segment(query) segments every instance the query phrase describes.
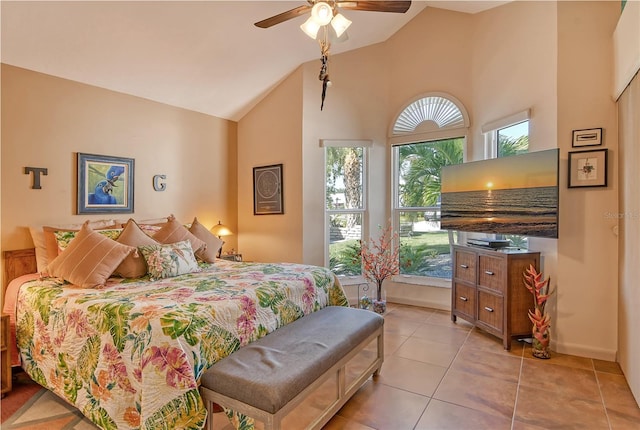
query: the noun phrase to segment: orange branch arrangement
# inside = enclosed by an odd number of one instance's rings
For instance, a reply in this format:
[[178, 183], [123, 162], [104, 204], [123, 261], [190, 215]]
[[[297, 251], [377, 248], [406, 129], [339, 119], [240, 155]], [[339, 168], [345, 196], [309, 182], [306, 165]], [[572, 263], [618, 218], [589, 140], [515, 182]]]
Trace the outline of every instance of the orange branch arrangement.
[[533, 340], [532, 341], [532, 355], [538, 358], [547, 359], [551, 357], [548, 349], [550, 338], [549, 327], [550, 329], [550, 319], [549, 315], [545, 313], [545, 308], [546, 302], [550, 294], [549, 290], [550, 278], [542, 279], [543, 275], [537, 272], [532, 264], [524, 273], [524, 282], [525, 286], [533, 296], [534, 306], [533, 312], [530, 308], [528, 314], [530, 320], [533, 324], [532, 331]]
[[381, 233], [377, 240], [371, 238], [367, 241], [361, 241], [361, 254], [364, 276], [368, 280], [377, 284], [377, 301], [382, 303], [382, 285], [385, 279], [399, 273], [399, 247], [396, 245], [397, 241], [397, 234], [392, 231], [391, 223], [384, 229], [380, 226]]

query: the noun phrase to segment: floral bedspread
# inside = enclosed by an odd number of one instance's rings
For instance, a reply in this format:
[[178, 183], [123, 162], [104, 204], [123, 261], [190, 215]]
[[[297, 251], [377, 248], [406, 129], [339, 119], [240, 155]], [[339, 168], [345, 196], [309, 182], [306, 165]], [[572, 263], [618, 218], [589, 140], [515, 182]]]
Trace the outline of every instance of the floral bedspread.
[[16, 330], [23, 368], [36, 381], [77, 407], [88, 418], [103, 429], [201, 429], [205, 424], [206, 412], [196, 384], [204, 371], [224, 356], [284, 325], [328, 305], [348, 305], [343, 289], [331, 271], [321, 267], [291, 264], [234, 263], [220, 260], [214, 265], [204, 265], [203, 271], [151, 282], [147, 279], [125, 280], [112, 278], [105, 287], [97, 289], [81, 289], [50, 277], [25, 283], [17, 298]]

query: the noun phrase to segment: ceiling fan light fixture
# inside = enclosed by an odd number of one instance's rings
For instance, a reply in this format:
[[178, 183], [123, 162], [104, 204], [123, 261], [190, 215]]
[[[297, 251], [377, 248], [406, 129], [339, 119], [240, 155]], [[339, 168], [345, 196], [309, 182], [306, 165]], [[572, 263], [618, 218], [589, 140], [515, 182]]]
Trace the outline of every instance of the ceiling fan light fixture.
[[311, 38], [315, 40], [317, 36], [319, 30], [321, 26], [315, 21], [313, 17], [309, 17], [302, 25], [300, 25], [301, 30]]
[[333, 9], [328, 3], [320, 1], [315, 4], [312, 8], [311, 12], [311, 16], [319, 26], [327, 25], [332, 21], [333, 17]]
[[344, 32], [345, 32], [352, 22], [342, 15], [343, 14], [338, 13], [332, 18], [331, 25], [335, 31], [338, 38], [340, 38]]

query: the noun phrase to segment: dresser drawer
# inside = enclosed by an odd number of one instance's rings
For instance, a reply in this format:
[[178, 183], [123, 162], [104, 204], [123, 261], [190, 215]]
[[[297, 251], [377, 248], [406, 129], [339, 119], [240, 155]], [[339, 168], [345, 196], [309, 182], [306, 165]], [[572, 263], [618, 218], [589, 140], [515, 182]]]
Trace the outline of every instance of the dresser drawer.
[[500, 333], [503, 333], [503, 320], [504, 316], [503, 311], [503, 305], [504, 301], [502, 296], [495, 295], [487, 292], [479, 290], [478, 293], [478, 311], [477, 320], [485, 324]]
[[452, 294], [454, 294], [454, 299], [453, 306], [455, 311], [462, 314], [468, 318], [475, 319], [476, 299], [475, 300], [476, 288], [455, 282]]
[[479, 255], [478, 284], [480, 286], [494, 290], [501, 293], [505, 293], [506, 286], [505, 283], [506, 275], [505, 261], [504, 259], [485, 255]]
[[467, 252], [459, 250], [455, 250], [455, 266], [453, 269], [454, 274], [454, 278], [476, 284], [476, 254], [471, 252]]

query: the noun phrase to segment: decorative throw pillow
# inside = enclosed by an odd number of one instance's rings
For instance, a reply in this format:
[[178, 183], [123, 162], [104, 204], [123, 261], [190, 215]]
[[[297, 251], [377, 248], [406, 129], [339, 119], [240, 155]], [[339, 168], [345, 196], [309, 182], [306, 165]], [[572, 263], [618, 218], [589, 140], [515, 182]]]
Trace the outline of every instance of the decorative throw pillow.
[[148, 273], [152, 279], [160, 279], [200, 271], [189, 240], [185, 240], [180, 242], [162, 245], [145, 245], [137, 247], [143, 255], [148, 267]]
[[202, 249], [206, 248], [207, 244], [195, 236], [179, 222], [175, 218], [172, 214], [168, 218], [168, 222], [157, 232], [153, 236], [154, 239], [160, 243], [167, 244], [188, 240], [190, 242], [193, 252], [196, 253]]
[[[141, 230], [146, 234], [151, 237], [153, 237], [155, 233], [161, 229], [167, 222], [167, 217], [162, 218], [148, 219], [136, 221], [136, 223]], [[120, 223], [123, 228], [128, 222], [128, 220]]]
[[[58, 254], [57, 244], [52, 232], [56, 230], [68, 230], [79, 231], [83, 224], [65, 224], [67, 225], [44, 226], [38, 225], [29, 227], [30, 233], [34, 244], [37, 262], [37, 268], [38, 272], [44, 272], [47, 266]], [[90, 227], [93, 229], [105, 228], [116, 225], [113, 219], [105, 219], [104, 220], [90, 221]]]
[[[57, 246], [58, 250], [58, 255], [65, 250], [77, 235], [78, 231], [61, 230], [57, 230], [53, 232], [56, 239]], [[93, 230], [100, 234], [113, 240], [117, 240], [122, 231], [121, 227], [116, 229]]]
[[[157, 241], [147, 235], [133, 219], [129, 219], [116, 241], [123, 244], [136, 247], [146, 245], [160, 245]], [[120, 265], [116, 269], [114, 274], [126, 278], [139, 278], [145, 275], [148, 271], [145, 259], [141, 256], [132, 255], [126, 257]]]
[[62, 278], [71, 283], [84, 288], [91, 288], [103, 285], [127, 255], [136, 252], [136, 248], [121, 244], [92, 230], [86, 221], [75, 238], [63, 252], [59, 255], [47, 266], [46, 271], [50, 276]]
[[221, 239], [211, 233], [206, 227], [199, 223], [196, 216], [189, 229], [191, 233], [201, 240], [206, 243], [206, 247], [204, 250], [200, 250], [195, 253], [196, 257], [200, 258], [203, 262], [214, 263], [220, 249], [224, 243]]

